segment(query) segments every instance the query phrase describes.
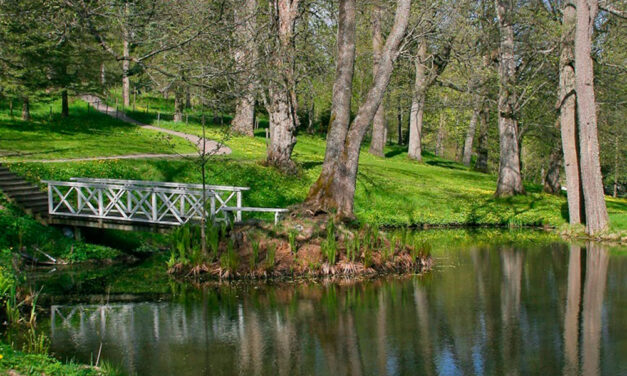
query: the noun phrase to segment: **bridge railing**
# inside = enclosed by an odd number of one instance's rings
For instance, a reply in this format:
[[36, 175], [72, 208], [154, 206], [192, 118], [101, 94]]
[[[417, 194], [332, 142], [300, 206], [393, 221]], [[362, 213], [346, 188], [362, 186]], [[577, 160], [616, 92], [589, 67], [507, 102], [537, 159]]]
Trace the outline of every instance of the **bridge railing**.
[[[234, 212], [235, 219], [236, 223], [242, 220], [242, 211], [237, 209], [242, 207], [242, 192], [250, 190], [250, 187], [216, 185], [205, 185], [205, 189], [211, 195], [207, 198], [210, 204], [210, 214], [213, 219], [219, 221], [228, 221], [228, 211]], [[171, 189], [186, 189], [192, 191], [202, 191], [204, 185], [200, 184], [192, 184], [169, 182], [163, 182], [136, 180], [108, 179], [100, 178], [76, 178], [69, 179], [72, 181], [86, 183], [110, 184], [140, 187], [149, 187]], [[230, 210], [222, 210], [227, 208]]]
[[212, 203], [210, 212], [203, 205], [203, 194], [202, 189], [180, 186], [152, 186], [145, 184], [135, 184], [128, 182], [123, 184], [111, 182], [107, 183], [93, 181], [89, 182], [76, 180], [68, 182], [50, 181], [45, 181], [48, 185], [48, 202], [50, 215], [114, 220], [169, 225], [178, 225], [207, 216], [215, 217], [215, 197], [210, 189], [205, 192], [205, 202]]

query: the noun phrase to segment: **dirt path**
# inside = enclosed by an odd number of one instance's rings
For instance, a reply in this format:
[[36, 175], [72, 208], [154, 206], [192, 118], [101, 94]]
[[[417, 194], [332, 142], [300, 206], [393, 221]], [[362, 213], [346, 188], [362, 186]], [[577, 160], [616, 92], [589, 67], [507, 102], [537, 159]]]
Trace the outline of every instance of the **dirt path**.
[[[196, 145], [199, 151], [203, 151], [203, 142], [202, 138], [195, 135], [189, 134], [155, 126], [144, 124], [133, 119], [102, 102], [100, 98], [92, 95], [84, 95], [82, 98], [99, 111], [108, 115], [129, 123], [140, 126], [141, 128], [148, 129], [182, 138]], [[212, 140], [204, 139], [206, 153], [214, 155], [226, 155], [231, 154], [231, 149], [224, 145]], [[141, 154], [137, 159], [152, 155], [156, 158], [156, 154]], [[98, 159], [106, 159], [104, 158], [95, 158]], [[133, 157], [131, 156], [124, 156], [127, 157]]]
[[109, 160], [132, 159], [165, 159], [169, 158], [173, 159], [187, 157], [194, 157], [199, 155], [194, 153], [192, 154], [134, 154], [113, 156], [97, 157], [70, 158], [68, 159], [56, 159], [34, 160], [26, 160], [23, 162], [36, 163], [56, 163], [77, 162], [88, 161]]

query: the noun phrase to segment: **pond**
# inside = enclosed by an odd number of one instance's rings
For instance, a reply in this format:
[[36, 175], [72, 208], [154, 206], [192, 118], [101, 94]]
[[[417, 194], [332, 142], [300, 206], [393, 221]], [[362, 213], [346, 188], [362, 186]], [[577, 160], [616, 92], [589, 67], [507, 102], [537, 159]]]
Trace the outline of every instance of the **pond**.
[[[505, 245], [459, 246], [433, 252], [436, 263], [434, 270], [422, 275], [388, 277], [374, 280], [306, 283], [228, 284], [189, 288], [166, 281], [147, 294], [134, 295], [110, 292], [117, 279], [134, 273], [145, 285], [153, 277], [140, 268], [119, 269], [79, 286], [61, 272], [63, 282], [50, 290], [65, 288], [85, 297], [80, 305], [52, 297], [47, 317], [40, 320], [40, 327], [50, 335], [52, 352], [61, 359], [71, 358], [91, 364], [98, 357], [118, 365], [124, 371], [141, 375], [379, 375], [451, 375], [474, 374], [612, 375], [627, 374], [627, 251], [590, 244], [586, 247], [561, 243], [512, 243]], [[109, 303], [94, 303], [98, 294], [109, 297]]]

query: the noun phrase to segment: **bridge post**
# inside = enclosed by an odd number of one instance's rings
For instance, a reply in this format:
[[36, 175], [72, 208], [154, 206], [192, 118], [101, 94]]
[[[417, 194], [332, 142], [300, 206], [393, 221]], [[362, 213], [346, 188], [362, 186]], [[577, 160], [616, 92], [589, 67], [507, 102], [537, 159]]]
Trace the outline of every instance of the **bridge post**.
[[[238, 209], [242, 207], [242, 193], [241, 191], [237, 191], [236, 195], [237, 201], [237, 207]], [[236, 222], [241, 222], [242, 218], [241, 214], [241, 210], [238, 210], [236, 213]]]
[[48, 213], [50, 214], [52, 213], [54, 208], [53, 205], [53, 196], [52, 187], [50, 183], [48, 183]]
[[98, 189], [98, 212], [100, 217], [103, 217], [104, 215], [104, 207], [103, 200], [102, 189], [100, 188], [95, 188]]
[[152, 220], [155, 222], [157, 222], [157, 197], [156, 193], [153, 188], [151, 195], [152, 211]]
[[213, 223], [215, 223], [216, 211], [216, 206], [215, 195], [212, 195], [210, 199], [210, 212], [211, 218]]
[[81, 194], [82, 188], [76, 187], [78, 188], [75, 188], [77, 195], [77, 213], [80, 214], [82, 203], [82, 198]]

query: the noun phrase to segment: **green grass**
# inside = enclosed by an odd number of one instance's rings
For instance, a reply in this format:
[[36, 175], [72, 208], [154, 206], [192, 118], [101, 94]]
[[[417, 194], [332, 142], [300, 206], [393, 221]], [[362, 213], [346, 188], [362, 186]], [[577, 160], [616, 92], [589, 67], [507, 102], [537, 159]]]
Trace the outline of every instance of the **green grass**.
[[8, 250], [12, 252], [23, 251], [42, 260], [47, 259], [39, 251], [44, 252], [54, 257], [59, 258], [71, 263], [93, 260], [113, 259], [121, 255], [118, 250], [104, 246], [84, 243], [67, 237], [57, 228], [44, 226], [7, 201], [5, 197], [0, 192], [0, 240], [0, 250]]
[[[426, 224], [507, 225], [511, 226], [534, 225], [560, 226], [567, 222], [567, 206], [565, 196], [555, 196], [542, 193], [540, 185], [526, 184], [527, 195], [503, 199], [493, 198], [497, 180], [494, 175], [477, 173], [453, 161], [441, 159], [426, 152], [423, 163], [408, 160], [405, 149], [394, 146], [386, 147], [386, 159], [372, 156], [366, 152], [367, 145], [362, 151], [356, 194], [355, 213], [359, 220], [375, 224], [397, 225]], [[324, 155], [325, 141], [321, 136], [299, 135], [293, 156], [302, 169], [298, 176], [289, 176], [262, 165], [265, 154], [265, 132], [262, 128], [254, 138], [233, 136], [225, 142], [233, 151], [232, 155], [217, 157], [207, 166], [207, 175], [211, 184], [239, 185], [252, 187], [245, 195], [244, 204], [254, 206], [285, 207], [303, 202], [309, 188], [319, 174]], [[188, 182], [200, 182], [200, 169], [192, 160], [112, 160], [107, 161], [61, 163], [49, 164], [23, 162], [10, 164], [11, 168], [33, 180], [42, 179], [55, 179], [64, 180], [74, 176]], [[627, 229], [627, 199], [608, 199], [608, 208], [614, 229]], [[190, 117], [190, 124], [160, 121], [160, 126], [199, 135], [203, 132], [201, 126]], [[222, 140], [222, 129], [214, 124], [206, 129], [208, 137]], [[155, 113], [134, 113], [142, 121], [156, 123]], [[76, 130], [71, 127], [68, 131], [70, 139]], [[116, 122], [112, 118], [103, 122]], [[83, 134], [87, 138], [98, 138]]]
[[[0, 111], [0, 160], [10, 161], [27, 160], [39, 160], [111, 156], [129, 154], [158, 154], [193, 153], [197, 149], [188, 142], [175, 137], [167, 142], [160, 133], [128, 124], [92, 110], [88, 112], [86, 102], [75, 100], [70, 107], [70, 117], [63, 119], [60, 115], [60, 101], [51, 104], [33, 105], [31, 111], [32, 121], [27, 122], [20, 120], [17, 110], [12, 118], [7, 110]], [[49, 115], [49, 106], [53, 108], [53, 116]]]
[[[114, 370], [108, 370], [112, 367], [106, 367], [96, 368], [71, 362], [63, 363], [47, 355], [35, 354], [29, 354], [14, 350], [10, 345], [4, 343], [0, 343], [0, 354], [2, 357], [0, 360], [0, 373], [4, 374], [27, 375], [38, 375], [88, 376], [107, 375], [115, 375], [119, 373]], [[9, 373], [10, 371], [18, 373]]]

